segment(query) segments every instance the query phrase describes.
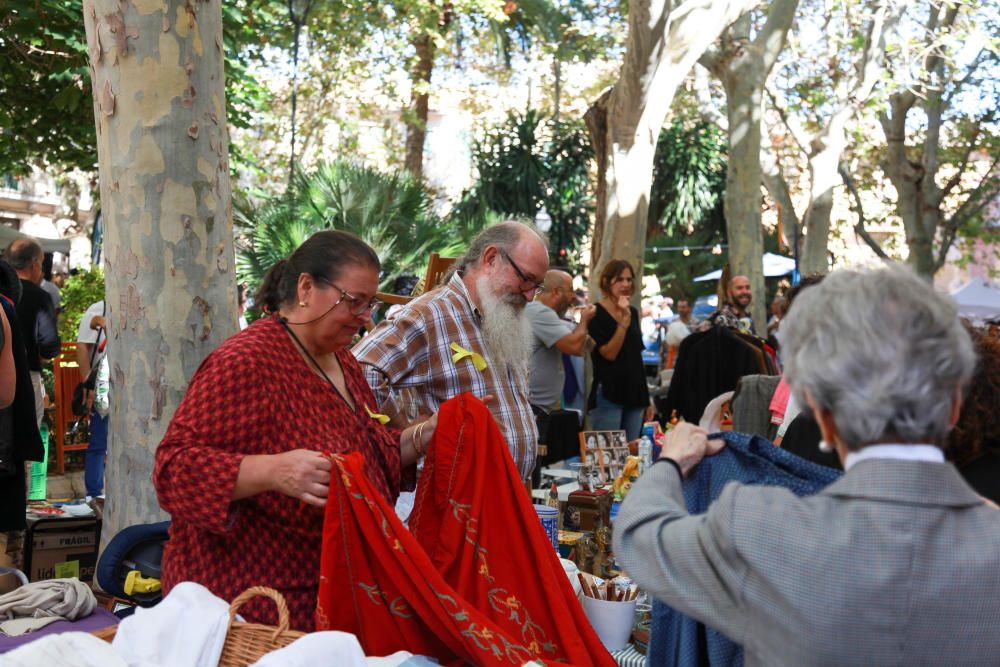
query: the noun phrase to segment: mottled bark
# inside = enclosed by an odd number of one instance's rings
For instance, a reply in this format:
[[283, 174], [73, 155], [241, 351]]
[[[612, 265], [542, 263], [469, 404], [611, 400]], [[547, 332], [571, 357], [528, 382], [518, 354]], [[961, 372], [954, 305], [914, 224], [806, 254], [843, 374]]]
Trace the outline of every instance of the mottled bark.
[[[908, 262], [920, 274], [930, 279], [943, 262], [945, 252], [941, 253], [941, 264], [935, 256], [935, 239], [944, 220], [941, 205], [948, 190], [957, 183], [957, 178], [942, 189], [935, 181], [939, 167], [938, 153], [944, 106], [940, 90], [944, 78], [945, 62], [941, 35], [950, 31], [958, 15], [959, 4], [931, 5], [926, 26], [923, 68], [920, 84], [915, 89], [892, 94], [886, 111], [879, 115], [887, 145], [883, 166], [897, 193], [896, 211], [902, 221], [909, 251]], [[921, 143], [914, 152], [920, 157], [912, 160], [907, 151], [907, 116], [916, 105], [922, 106], [926, 114], [926, 129]]]
[[425, 35], [414, 41], [416, 59], [411, 76], [411, 104], [408, 115], [405, 120], [406, 127], [405, 168], [417, 179], [422, 179], [424, 149], [429, 111], [429, 94], [434, 62], [435, 46], [431, 36]]
[[727, 229], [731, 275], [746, 275], [750, 280], [754, 299], [751, 305], [751, 312], [758, 331], [766, 331], [766, 296], [762, 260], [764, 251], [761, 212], [762, 200], [760, 155], [763, 78], [767, 76], [759, 59], [754, 57], [741, 59], [724, 81], [727, 94], [727, 112], [730, 139], [724, 207]]
[[726, 90], [729, 139], [730, 147], [724, 208], [726, 219], [731, 275], [745, 275], [749, 278], [754, 297], [751, 313], [758, 331], [766, 330], [766, 294], [763, 276], [763, 236], [761, 224], [761, 187], [763, 175], [761, 164], [761, 126], [763, 97], [767, 78], [783, 47], [798, 4], [798, 0], [773, 0], [768, 9], [766, 21], [754, 38], [750, 40], [750, 16], [745, 14], [723, 35], [722, 49], [707, 51], [699, 61], [719, 78]]
[[154, 452], [192, 375], [204, 357], [237, 329], [233, 237], [223, 67], [222, 21], [219, 1], [84, 0], [83, 8], [93, 84], [102, 207], [105, 218], [104, 256], [112, 390], [104, 528], [105, 541], [126, 526], [163, 519], [151, 481]]
[[656, 142], [677, 88], [701, 54], [727, 25], [757, 2], [753, 0], [689, 0], [676, 6], [667, 0], [630, 0], [628, 13], [629, 27], [625, 58], [618, 81], [590, 109], [587, 120], [598, 158], [597, 210], [591, 257], [591, 280], [594, 286], [601, 267], [611, 258], [629, 259], [641, 275], [644, 258], [649, 199]]

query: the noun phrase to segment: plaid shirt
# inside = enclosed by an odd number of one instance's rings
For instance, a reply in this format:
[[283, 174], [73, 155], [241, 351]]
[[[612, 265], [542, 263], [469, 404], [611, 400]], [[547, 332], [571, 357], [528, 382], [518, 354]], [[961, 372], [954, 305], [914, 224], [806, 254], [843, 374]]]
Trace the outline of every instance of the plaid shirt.
[[[456, 273], [445, 286], [419, 297], [401, 309], [393, 318], [382, 322], [353, 348], [354, 354], [360, 363], [383, 413], [392, 414], [401, 412], [396, 393], [402, 389], [409, 389], [420, 399], [420, 412], [436, 412], [442, 403], [463, 392], [469, 392], [480, 398], [491, 394], [496, 398], [489, 406], [500, 428], [521, 476], [527, 480], [533, 470], [537, 447], [537, 431], [529, 400], [527, 369], [499, 368], [492, 361], [481, 332], [481, 315], [472, 303], [462, 278]], [[469, 356], [453, 361], [452, 343], [481, 356], [488, 364], [480, 373]]]
[[720, 325], [745, 334], [756, 336], [756, 333], [752, 319], [748, 316], [740, 316], [735, 307], [728, 303], [724, 303], [697, 327], [697, 331], [707, 331], [716, 325]]

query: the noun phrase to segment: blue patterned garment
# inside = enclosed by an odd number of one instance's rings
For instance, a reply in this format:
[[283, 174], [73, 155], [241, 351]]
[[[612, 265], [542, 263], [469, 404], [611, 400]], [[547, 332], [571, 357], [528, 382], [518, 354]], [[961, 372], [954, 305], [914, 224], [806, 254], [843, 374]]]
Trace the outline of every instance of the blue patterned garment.
[[[841, 471], [812, 463], [783, 450], [760, 436], [730, 432], [710, 436], [726, 440], [726, 447], [716, 456], [705, 458], [684, 483], [683, 489], [688, 512], [692, 514], [703, 514], [731, 480], [751, 485], [781, 486], [800, 496], [813, 495], [841, 476]], [[722, 634], [658, 601], [653, 602], [651, 633], [647, 666], [652, 667], [688, 667], [706, 665], [713, 667], [741, 667], [743, 663], [743, 648]]]

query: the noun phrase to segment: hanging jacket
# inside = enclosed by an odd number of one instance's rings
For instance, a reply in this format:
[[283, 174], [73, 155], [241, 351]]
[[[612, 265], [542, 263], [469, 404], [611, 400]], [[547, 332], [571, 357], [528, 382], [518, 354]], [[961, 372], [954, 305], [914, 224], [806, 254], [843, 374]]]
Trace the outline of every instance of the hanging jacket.
[[708, 403], [721, 394], [735, 389], [740, 378], [752, 374], [769, 374], [763, 359], [763, 352], [725, 327], [718, 326], [709, 330], [692, 334], [683, 340], [679, 349], [665, 404], [665, 412], [668, 416], [674, 409], [686, 421], [698, 424]]
[[[736, 481], [744, 484], [782, 486], [801, 496], [815, 494], [842, 475], [839, 471], [814, 464], [786, 452], [760, 436], [731, 432], [709, 436], [725, 439], [726, 445], [719, 454], [702, 460], [683, 484], [685, 500], [689, 514], [703, 514], [729, 482]], [[651, 667], [688, 667], [694, 665], [708, 665], [712, 667], [736, 667], [743, 664], [743, 651], [739, 643], [658, 601], [653, 603], [653, 611], [647, 665]]]

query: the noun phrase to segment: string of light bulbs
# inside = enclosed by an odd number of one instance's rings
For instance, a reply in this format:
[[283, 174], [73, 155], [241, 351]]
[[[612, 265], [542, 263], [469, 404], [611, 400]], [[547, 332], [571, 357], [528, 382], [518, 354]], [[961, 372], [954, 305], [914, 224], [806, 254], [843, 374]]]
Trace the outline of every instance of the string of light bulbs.
[[692, 250], [710, 250], [713, 255], [721, 255], [723, 248], [727, 248], [728, 244], [715, 244], [713, 245], [691, 246], [651, 247], [647, 247], [646, 250], [653, 253], [664, 252], [681, 252], [685, 257], [690, 256]]

